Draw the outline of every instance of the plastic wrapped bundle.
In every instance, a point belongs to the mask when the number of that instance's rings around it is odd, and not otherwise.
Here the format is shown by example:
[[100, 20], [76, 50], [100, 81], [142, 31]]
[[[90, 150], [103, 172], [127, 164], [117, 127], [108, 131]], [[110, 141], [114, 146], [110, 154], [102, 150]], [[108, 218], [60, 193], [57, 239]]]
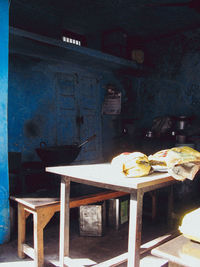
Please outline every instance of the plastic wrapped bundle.
[[200, 167], [200, 152], [197, 151], [190, 147], [184, 146], [182, 147], [175, 147], [173, 148], [160, 151], [148, 157], [150, 163], [155, 171], [162, 171], [162, 170], [166, 171], [173, 177], [178, 180], [183, 181], [187, 178], [188, 179], [193, 180], [197, 172], [199, 171]]
[[113, 159], [111, 163], [112, 167], [119, 172], [124, 174], [125, 176], [130, 177], [139, 177], [144, 176], [149, 174], [151, 170], [151, 166], [149, 162], [148, 157], [144, 154], [140, 152], [134, 152], [130, 153], [126, 152], [119, 155], [114, 158]]

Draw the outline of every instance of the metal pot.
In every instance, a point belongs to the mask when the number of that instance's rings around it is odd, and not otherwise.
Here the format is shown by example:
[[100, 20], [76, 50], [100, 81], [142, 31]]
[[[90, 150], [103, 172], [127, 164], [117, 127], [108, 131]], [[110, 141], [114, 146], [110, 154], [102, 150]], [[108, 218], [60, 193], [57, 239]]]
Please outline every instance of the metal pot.
[[83, 146], [97, 136], [95, 135], [93, 135], [82, 143], [81, 144], [77, 144], [58, 146], [50, 146], [48, 147], [46, 143], [44, 141], [40, 143], [40, 148], [37, 148], [35, 149], [38, 155], [42, 161], [46, 166], [51, 166], [66, 165], [71, 163], [76, 159], [79, 154]]

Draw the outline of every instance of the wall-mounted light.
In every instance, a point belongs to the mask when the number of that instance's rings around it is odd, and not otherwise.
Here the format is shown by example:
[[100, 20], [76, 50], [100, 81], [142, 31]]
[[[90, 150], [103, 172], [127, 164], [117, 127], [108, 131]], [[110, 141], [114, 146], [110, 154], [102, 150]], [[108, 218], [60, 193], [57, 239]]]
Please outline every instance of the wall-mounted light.
[[73, 32], [72, 32], [68, 30], [64, 30], [62, 31], [62, 35], [61, 37], [63, 42], [64, 42], [80, 46], [87, 46], [86, 41], [86, 37], [83, 35]]
[[74, 39], [71, 38], [66, 36], [62, 36], [63, 43], [64, 42], [71, 43], [76, 45], [81, 46], [81, 41]]

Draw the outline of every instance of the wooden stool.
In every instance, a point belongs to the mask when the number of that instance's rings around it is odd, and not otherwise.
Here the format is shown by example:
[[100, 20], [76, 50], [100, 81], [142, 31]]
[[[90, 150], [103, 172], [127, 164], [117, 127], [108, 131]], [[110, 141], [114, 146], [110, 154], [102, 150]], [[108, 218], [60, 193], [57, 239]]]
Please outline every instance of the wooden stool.
[[[21, 258], [25, 258], [25, 255], [27, 255], [35, 261], [35, 266], [39, 267], [43, 266], [44, 262], [44, 249], [43, 232], [44, 228], [56, 212], [60, 210], [60, 203], [59, 199], [55, 198], [23, 198], [11, 197], [11, 199], [18, 202], [18, 256]], [[34, 249], [25, 243], [26, 231], [26, 220], [31, 213], [33, 216], [33, 229], [34, 245]]]
[[[45, 227], [50, 220], [57, 211], [60, 211], [60, 200], [57, 198], [41, 198], [37, 197], [29, 198], [17, 197], [11, 196], [10, 198], [18, 203], [18, 256], [21, 258], [25, 258], [25, 255], [27, 255], [35, 261], [35, 267], [42, 267], [44, 264], [44, 248], [43, 231]], [[109, 191], [92, 194], [70, 199], [70, 208], [73, 208], [106, 200], [123, 196], [129, 194], [125, 192]], [[26, 220], [31, 213], [33, 216], [33, 226], [34, 248], [31, 247], [25, 243], [26, 235]]]

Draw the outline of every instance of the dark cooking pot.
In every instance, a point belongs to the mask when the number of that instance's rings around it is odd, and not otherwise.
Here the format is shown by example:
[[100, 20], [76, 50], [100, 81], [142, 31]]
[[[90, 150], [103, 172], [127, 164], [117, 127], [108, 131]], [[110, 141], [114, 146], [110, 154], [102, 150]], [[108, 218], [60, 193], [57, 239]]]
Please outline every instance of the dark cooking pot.
[[80, 152], [83, 145], [84, 145], [93, 139], [97, 135], [93, 135], [93, 136], [89, 138], [81, 144], [77, 144], [58, 146], [50, 146], [48, 147], [45, 142], [41, 142], [40, 144], [40, 148], [37, 148], [35, 149], [38, 155], [42, 161], [46, 166], [51, 166], [66, 165], [71, 163], [76, 159]]

